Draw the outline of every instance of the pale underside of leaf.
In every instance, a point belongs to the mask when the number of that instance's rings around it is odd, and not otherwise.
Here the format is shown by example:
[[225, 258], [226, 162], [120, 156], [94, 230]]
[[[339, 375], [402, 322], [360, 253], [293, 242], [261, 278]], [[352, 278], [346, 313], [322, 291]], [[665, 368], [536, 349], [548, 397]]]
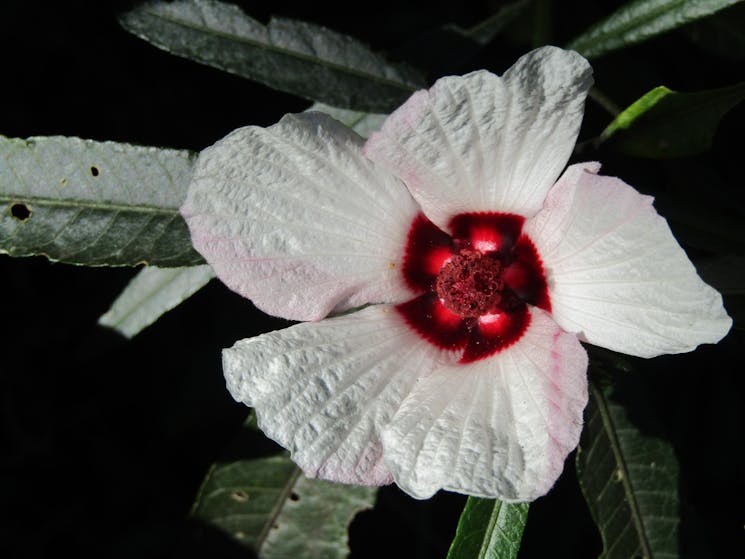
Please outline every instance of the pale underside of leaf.
[[679, 504], [678, 489], [678, 467], [672, 447], [667, 441], [642, 434], [636, 426], [630, 422], [625, 409], [608, 397], [608, 392], [591, 384], [590, 403], [586, 411], [585, 427], [576, 460], [580, 484], [601, 534], [604, 546], [603, 557], [607, 559], [627, 559], [632, 556], [648, 559], [678, 557]]
[[153, 266], [145, 267], [132, 279], [107, 312], [99, 318], [99, 324], [113, 329], [129, 339], [154, 322], [161, 316], [198, 291], [214, 277], [214, 272], [208, 264], [199, 266], [172, 268], [160, 268]]
[[642, 42], [660, 34], [713, 14], [740, 1], [741, 0], [635, 0], [624, 5], [611, 15], [597, 23], [567, 45], [568, 49], [575, 50], [584, 56], [590, 58]]
[[194, 158], [190, 152], [62, 137], [39, 137], [26, 140], [0, 137], [0, 252], [16, 256], [46, 255], [50, 260], [83, 265], [130, 265], [148, 263], [166, 267], [200, 264], [204, 261], [192, 247], [188, 230], [177, 210], [186, 196]]
[[[377, 488], [344, 485], [306, 478], [290, 459], [287, 452], [258, 458], [237, 460], [213, 465], [204, 481], [195, 501], [192, 513], [194, 517], [219, 529], [241, 545], [253, 551], [262, 559], [286, 559], [290, 557], [301, 557], [311, 559], [341, 559], [349, 555], [347, 527], [357, 512], [373, 507]], [[253, 418], [249, 418], [244, 428], [250, 433], [260, 437]]]
[[355, 111], [331, 106], [319, 102], [315, 102], [306, 111], [315, 111], [327, 114], [353, 130], [363, 138], [368, 138], [371, 133], [380, 129], [387, 116], [386, 114]]
[[167, 51], [259, 82], [279, 90], [333, 105], [357, 110], [386, 111], [396, 107], [424, 82], [413, 70], [388, 63], [355, 39], [314, 24], [276, 17], [266, 25], [249, 17], [236, 6], [212, 0], [179, 0], [174, 2], [156, 1], [144, 4], [122, 15], [119, 22], [130, 32]]

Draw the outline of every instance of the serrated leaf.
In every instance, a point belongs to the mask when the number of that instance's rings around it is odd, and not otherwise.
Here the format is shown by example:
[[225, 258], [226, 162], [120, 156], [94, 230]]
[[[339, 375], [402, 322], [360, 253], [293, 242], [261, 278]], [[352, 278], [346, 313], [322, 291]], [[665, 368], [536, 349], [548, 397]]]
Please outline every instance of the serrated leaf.
[[204, 261], [193, 248], [187, 226], [177, 211], [186, 194], [192, 170], [194, 155], [185, 151], [61, 137], [35, 137], [26, 140], [0, 137], [0, 252], [16, 256], [43, 255], [54, 261], [93, 266], [115, 266], [145, 263], [168, 267], [200, 264]]
[[106, 313], [99, 318], [99, 324], [113, 329], [129, 339], [154, 322], [161, 316], [191, 296], [208, 283], [214, 276], [214, 272], [209, 265], [191, 266], [192, 267], [161, 268], [150, 266], [144, 268], [131, 280]]
[[213, 0], [178, 0], [173, 2], [156, 1], [144, 4], [122, 15], [119, 22], [125, 29], [166, 51], [264, 84], [279, 90], [344, 108], [367, 111], [389, 111], [401, 104], [413, 91], [425, 84], [413, 70], [389, 63], [353, 38], [310, 23], [275, 17], [266, 25], [251, 18], [236, 6]]
[[469, 497], [460, 518], [454, 539], [448, 552], [447, 559], [513, 559], [517, 557], [529, 509], [529, 503], [508, 504], [498, 500]]
[[679, 557], [679, 508], [678, 483], [679, 469], [673, 449], [668, 441], [644, 433], [630, 420], [628, 411], [615, 400], [612, 386], [602, 388], [591, 382], [589, 403], [585, 415], [585, 424], [576, 458], [579, 481], [591, 512], [600, 531], [604, 547], [603, 559], [626, 559], [634, 557], [649, 559]]
[[745, 98], [745, 81], [728, 87], [691, 93], [675, 92], [664, 86], [654, 88], [621, 112], [601, 134], [600, 141], [609, 141], [612, 148], [630, 155], [649, 158], [668, 158], [688, 156], [703, 152], [711, 147], [712, 140], [721, 119], [726, 113]]
[[[373, 507], [377, 488], [345, 485], [305, 478], [290, 459], [288, 453], [274, 451], [267, 456], [242, 459], [213, 465], [200, 490], [192, 511], [194, 517], [218, 528], [262, 559], [286, 559], [292, 557], [312, 559], [340, 559], [349, 555], [347, 527], [357, 512]], [[264, 437], [257, 429], [252, 415], [244, 426], [244, 438]], [[247, 446], [248, 441], [244, 440], [241, 446]]]
[[643, 42], [655, 36], [708, 16], [737, 3], [742, 0], [636, 0], [626, 4], [606, 18], [595, 24], [567, 45], [568, 49], [575, 50], [587, 58], [596, 57], [629, 46]]

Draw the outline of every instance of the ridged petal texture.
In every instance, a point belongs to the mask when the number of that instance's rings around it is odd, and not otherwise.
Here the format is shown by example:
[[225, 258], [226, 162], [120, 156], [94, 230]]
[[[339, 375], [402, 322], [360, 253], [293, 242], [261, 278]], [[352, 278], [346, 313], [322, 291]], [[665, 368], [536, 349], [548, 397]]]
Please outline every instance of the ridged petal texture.
[[721, 296], [699, 278], [693, 265], [673, 236], [666, 221], [655, 212], [651, 197], [642, 195], [619, 179], [597, 175], [600, 165], [595, 163], [571, 165], [551, 191], [541, 212], [526, 223], [524, 230], [534, 241], [547, 272], [553, 317], [564, 330], [576, 333], [590, 343], [628, 354], [645, 357], [690, 351], [700, 344], [718, 342], [728, 331], [732, 322], [723, 308]]
[[587, 397], [586, 376], [587, 356], [574, 335], [563, 333], [544, 311], [533, 310], [531, 324], [522, 342], [491, 358], [466, 367], [457, 364], [459, 354], [438, 349], [415, 334], [392, 307], [379, 305], [345, 316], [303, 325], [241, 341], [224, 352], [224, 370], [229, 388], [235, 399], [256, 408], [261, 430], [288, 449], [306, 475], [350, 483], [381, 484], [394, 480], [405, 491], [416, 498], [427, 498], [442, 488], [466, 493], [521, 501], [530, 500], [547, 492], [560, 473], [566, 456], [577, 444]]
[[[183, 212], [197, 247], [223, 281], [267, 312], [290, 319], [319, 320], [329, 313], [368, 303], [381, 303], [353, 313], [243, 340], [222, 354], [227, 385], [235, 399], [255, 408], [262, 431], [286, 448], [307, 476], [374, 486], [393, 481], [415, 498], [428, 498], [441, 488], [511, 502], [532, 500], [546, 493], [561, 473], [566, 455], [577, 446], [587, 394], [587, 357], [579, 339], [642, 357], [690, 350], [699, 343], [719, 341], [731, 325], [717, 293], [702, 282], [651, 201], [617, 179], [597, 176], [598, 164], [574, 165], [554, 185], [572, 150], [582, 118], [584, 99], [592, 81], [589, 64], [577, 54], [547, 46], [525, 55], [500, 78], [487, 72], [440, 79], [430, 90], [416, 93], [366, 142], [339, 123], [321, 114], [290, 115], [268, 129], [251, 127], [238, 130], [201, 154]], [[425, 295], [452, 249], [445, 233], [417, 234], [416, 224], [428, 219], [452, 235], [459, 229], [458, 215], [478, 224], [488, 212], [517, 218], [535, 256], [534, 268], [544, 270], [543, 297], [527, 301], [520, 338], [476, 359], [463, 342], [462, 320], [448, 320], [436, 293]], [[419, 320], [439, 320], [441, 339], [431, 341]], [[407, 242], [422, 254], [405, 256]], [[513, 271], [510, 288], [522, 285]]]
[[365, 155], [388, 168], [405, 182], [429, 219], [446, 231], [452, 216], [472, 211], [497, 211], [530, 217], [540, 209], [548, 191], [563, 170], [572, 151], [582, 120], [585, 96], [592, 83], [591, 69], [587, 61], [575, 53], [545, 46], [521, 57], [501, 78], [483, 70], [460, 77], [446, 77], [438, 80], [430, 90], [417, 92], [387, 119], [380, 132], [372, 134], [364, 149]]
[[360, 154], [363, 141], [357, 134], [321, 112], [285, 116], [279, 123], [269, 128], [249, 127], [239, 129], [202, 153], [196, 165], [193, 181], [182, 212], [191, 230], [193, 243], [224, 283], [270, 314], [296, 320], [318, 320], [333, 310], [339, 311], [368, 303], [401, 302], [411, 295], [399, 272], [409, 226], [419, 209], [401, 182]]
[[577, 445], [582, 425], [582, 411], [587, 401], [586, 354], [574, 335], [565, 333], [541, 310], [531, 309], [531, 323], [520, 342], [489, 358], [465, 366], [457, 365], [443, 366], [433, 374], [419, 381], [383, 434], [384, 455], [397, 483], [404, 491], [418, 498], [428, 498], [441, 488], [476, 496], [497, 497], [507, 502], [532, 500], [546, 493], [561, 473], [566, 456]]
[[383, 461], [379, 435], [419, 378], [428, 374], [445, 354], [416, 335], [390, 306], [377, 305], [355, 313], [314, 323], [299, 324], [286, 329], [241, 341], [223, 352], [223, 368], [229, 390], [235, 399], [255, 408], [260, 428], [270, 437], [291, 451], [293, 459], [308, 476], [368, 485], [380, 485], [392, 482], [389, 470]]

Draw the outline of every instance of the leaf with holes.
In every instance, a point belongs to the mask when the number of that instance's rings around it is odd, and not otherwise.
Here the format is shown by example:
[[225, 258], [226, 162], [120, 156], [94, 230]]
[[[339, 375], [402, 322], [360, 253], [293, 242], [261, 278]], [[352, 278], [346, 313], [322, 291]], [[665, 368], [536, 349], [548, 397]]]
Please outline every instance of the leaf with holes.
[[16, 256], [44, 255], [53, 261], [92, 266], [108, 265], [113, 266], [147, 263], [166, 267], [200, 264], [204, 261], [192, 246], [188, 229], [178, 210], [185, 196], [190, 180], [194, 156], [189, 152], [108, 142], [100, 142], [64, 137], [38, 137], [25, 140], [0, 137], [0, 204], [3, 209], [0, 219], [0, 252]]
[[634, 156], [650, 158], [671, 158], [699, 154], [709, 149], [720, 120], [731, 109], [745, 98], [745, 82], [728, 87], [689, 93], [675, 92], [663, 86], [656, 87], [644, 95], [620, 113], [602, 132], [600, 140], [607, 141], [613, 149]]
[[509, 504], [498, 500], [469, 497], [457, 525], [456, 534], [446, 559], [474, 558], [485, 559], [515, 559], [518, 554], [529, 507], [528, 503]]
[[588, 58], [595, 57], [645, 41], [655, 36], [708, 16], [737, 3], [742, 0], [634, 0], [626, 4], [609, 16], [591, 27], [570, 43], [567, 48], [578, 52]]
[[388, 111], [400, 105], [413, 91], [425, 85], [422, 78], [412, 70], [389, 63], [353, 38], [310, 23], [275, 17], [267, 26], [249, 17], [239, 7], [213, 0], [178, 0], [173, 2], [154, 1], [137, 7], [121, 16], [120, 23], [125, 29], [158, 47], [171, 53], [209, 65], [295, 95], [345, 108], [368, 111]]
[[209, 265], [187, 267], [165, 268], [150, 266], [144, 268], [132, 279], [107, 312], [99, 318], [99, 324], [113, 329], [129, 339], [154, 322], [165, 313], [172, 309], [198, 291], [214, 277], [214, 272]]
[[[358, 512], [373, 507], [376, 488], [345, 485], [305, 478], [286, 453], [272, 448], [266, 450], [264, 457], [234, 460], [213, 465], [200, 490], [192, 511], [194, 517], [219, 529], [263, 559], [284, 559], [292, 557], [327, 559], [341, 559], [348, 555], [347, 533], [350, 522]], [[266, 440], [256, 427], [255, 421], [252, 415], [246, 423], [238, 445], [242, 449], [266, 446]]]
[[[646, 434], [633, 422], [627, 409], [619, 403], [616, 390], [591, 383], [589, 404], [585, 414], [585, 425], [576, 458], [579, 481], [593, 517], [600, 530], [604, 546], [604, 559], [627, 559], [633, 557], [643, 557], [648, 559], [678, 557], [679, 523], [680, 505], [678, 493], [679, 468], [671, 444], [664, 439]], [[644, 400], [642, 391], [631, 386], [626, 397], [637, 402]], [[634, 409], [649, 415], [648, 406], [635, 405]], [[631, 378], [635, 373], [626, 373], [626, 377]]]

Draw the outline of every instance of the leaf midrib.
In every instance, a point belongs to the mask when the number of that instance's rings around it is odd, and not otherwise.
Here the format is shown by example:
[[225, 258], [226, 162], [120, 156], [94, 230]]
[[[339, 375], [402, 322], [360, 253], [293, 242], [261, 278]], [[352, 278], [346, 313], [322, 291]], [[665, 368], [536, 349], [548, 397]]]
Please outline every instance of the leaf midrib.
[[155, 206], [134, 204], [130, 205], [122, 203], [73, 199], [57, 199], [37, 196], [9, 195], [5, 194], [0, 196], [0, 204], [11, 203], [27, 203], [32, 206], [70, 208], [81, 208], [101, 210], [112, 212], [124, 212], [148, 214], [160, 214], [172, 217], [178, 213], [178, 208], [174, 207], [159, 207]]
[[503, 503], [498, 500], [494, 504], [486, 530], [486, 537], [484, 538], [480, 547], [477, 559], [485, 559], [490, 548], [494, 530], [501, 512]]
[[301, 473], [299, 468], [295, 467], [281, 491], [279, 497], [276, 501], [269, 514], [266, 522], [256, 537], [256, 549], [257, 553], [261, 550], [268, 536], [272, 526], [275, 522], [282, 510], [289, 497], [289, 496]]
[[[138, 13], [158, 19], [196, 31], [230, 40], [277, 53], [290, 58], [295, 58], [368, 80], [375, 81], [408, 92], [412, 92], [416, 90], [415, 86], [374, 74], [361, 71], [354, 68], [336, 63], [320, 57], [313, 57], [299, 51], [286, 49], [269, 42], [264, 43], [259, 41], [196, 24], [189, 21], [142, 9]], [[162, 46], [169, 50], [173, 47], [160, 41], [155, 38], [146, 36], [147, 40]], [[202, 59], [205, 64], [213, 65], [213, 63]], [[272, 21], [265, 25], [267, 32]]]
[[620, 447], [620, 443], [615, 433], [615, 426], [608, 410], [604, 396], [592, 383], [590, 386], [592, 394], [596, 401], [603, 425], [607, 433], [610, 445], [617, 465], [621, 472], [621, 480], [627, 502], [629, 505], [632, 520], [635, 526], [639, 541], [644, 557], [652, 557], [651, 549], [647, 537], [641, 518], [641, 512], [630, 482], [629, 471], [625, 461]]

